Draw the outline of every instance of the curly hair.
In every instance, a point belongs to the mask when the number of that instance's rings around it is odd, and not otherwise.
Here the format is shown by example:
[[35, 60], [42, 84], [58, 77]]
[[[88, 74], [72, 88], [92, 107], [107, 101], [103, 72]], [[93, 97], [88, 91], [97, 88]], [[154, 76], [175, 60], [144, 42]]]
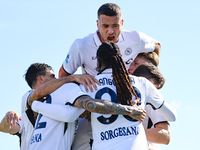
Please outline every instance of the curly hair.
[[97, 58], [105, 67], [104, 69], [99, 72], [99, 74], [108, 68], [112, 68], [112, 70], [113, 80], [114, 80], [117, 92], [117, 101], [122, 104], [127, 104], [127, 102], [128, 100], [130, 105], [133, 98], [133, 96], [134, 94], [136, 98], [138, 98], [132, 86], [131, 80], [129, 76], [121, 54], [119, 48], [115, 43], [111, 42], [103, 42], [101, 46], [98, 48], [97, 53]]

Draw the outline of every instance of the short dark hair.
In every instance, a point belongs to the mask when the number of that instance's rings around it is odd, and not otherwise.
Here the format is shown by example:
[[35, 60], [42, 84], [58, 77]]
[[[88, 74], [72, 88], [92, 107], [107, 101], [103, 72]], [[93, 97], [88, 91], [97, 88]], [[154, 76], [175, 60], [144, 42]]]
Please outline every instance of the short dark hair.
[[99, 20], [100, 15], [103, 15], [101, 14], [108, 16], [117, 16], [118, 14], [121, 15], [121, 10], [119, 6], [113, 3], [106, 3], [104, 4], [99, 8], [97, 12], [98, 18]]
[[154, 65], [150, 63], [147, 63], [139, 65], [133, 73], [132, 75], [143, 77], [144, 77], [149, 80], [151, 79], [155, 79], [157, 86], [158, 84], [158, 89], [161, 89], [163, 86], [165, 82], [165, 80], [163, 76], [160, 72], [158, 68]]
[[32, 88], [34, 88], [32, 87], [36, 84], [37, 80], [37, 77], [41, 75], [46, 75], [46, 73], [48, 70], [52, 70], [52, 67], [44, 63], [34, 63], [30, 65], [24, 76], [25, 76], [25, 79], [28, 85]]

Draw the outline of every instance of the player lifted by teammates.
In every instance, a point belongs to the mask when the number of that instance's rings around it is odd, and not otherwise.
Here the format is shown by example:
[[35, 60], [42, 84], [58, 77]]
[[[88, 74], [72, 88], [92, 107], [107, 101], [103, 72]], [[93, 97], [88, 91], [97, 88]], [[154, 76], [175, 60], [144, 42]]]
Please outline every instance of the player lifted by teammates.
[[[79, 67], [83, 68], [82, 69], [82, 73], [84, 74], [86, 73], [92, 75], [97, 75], [96, 66], [97, 68], [96, 56], [96, 52], [99, 46], [105, 41], [109, 42], [112, 41], [117, 44], [120, 49], [123, 59], [126, 65], [127, 69], [131, 63], [136, 57], [138, 53], [155, 51], [159, 56], [160, 52], [161, 46], [159, 42], [143, 33], [135, 30], [130, 31], [122, 30], [124, 21], [122, 18], [122, 14], [121, 10], [119, 6], [113, 3], [106, 3], [101, 6], [98, 10], [97, 15], [98, 19], [97, 22], [97, 26], [98, 30], [96, 32], [92, 33], [85, 37], [76, 39], [71, 46], [66, 58], [63, 62], [62, 66], [59, 71], [59, 78], [67, 75], [74, 74]], [[72, 150], [82, 150], [80, 149], [89, 150], [91, 145], [89, 145], [90, 139], [87, 137], [91, 135], [90, 123], [87, 122], [87, 120], [81, 119], [77, 134]]]

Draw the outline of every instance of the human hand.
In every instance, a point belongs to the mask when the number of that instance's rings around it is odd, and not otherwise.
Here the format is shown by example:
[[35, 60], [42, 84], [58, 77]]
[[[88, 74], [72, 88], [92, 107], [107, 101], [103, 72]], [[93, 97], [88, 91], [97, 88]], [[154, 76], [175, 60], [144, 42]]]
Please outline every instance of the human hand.
[[74, 81], [84, 85], [85, 90], [88, 92], [89, 91], [88, 88], [89, 86], [90, 91], [93, 92], [93, 87], [96, 91], [97, 89], [96, 82], [98, 85], [102, 85], [100, 83], [94, 76], [90, 75], [73, 75], [76, 77], [74, 79], [76, 80]]
[[137, 100], [132, 100], [131, 102], [131, 106], [136, 105], [140, 102], [140, 98], [135, 99]]
[[11, 126], [16, 125], [15, 119], [16, 120], [17, 120], [18, 123], [20, 119], [21, 121], [21, 119], [16, 112], [12, 111], [10, 111], [6, 113], [6, 121], [7, 125]]
[[88, 120], [90, 123], [91, 121], [91, 119], [90, 112], [86, 110], [78, 117], [80, 118], [84, 118]]
[[128, 115], [133, 119], [135, 119], [141, 122], [143, 122], [144, 119], [146, 114], [146, 111], [139, 106], [137, 106], [137, 104], [132, 105], [134, 106], [130, 106], [132, 110], [132, 113]]

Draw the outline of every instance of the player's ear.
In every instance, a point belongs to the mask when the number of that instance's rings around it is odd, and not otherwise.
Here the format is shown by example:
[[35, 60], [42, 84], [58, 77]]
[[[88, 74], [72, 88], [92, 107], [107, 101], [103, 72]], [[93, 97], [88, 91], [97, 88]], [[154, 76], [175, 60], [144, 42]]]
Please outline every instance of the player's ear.
[[121, 23], [122, 27], [123, 26], [124, 20], [122, 18]]
[[97, 20], [96, 19], [97, 27], [97, 29], [99, 25], [99, 21]]
[[37, 81], [42, 84], [44, 83], [43, 78], [40, 74], [37, 78]]

